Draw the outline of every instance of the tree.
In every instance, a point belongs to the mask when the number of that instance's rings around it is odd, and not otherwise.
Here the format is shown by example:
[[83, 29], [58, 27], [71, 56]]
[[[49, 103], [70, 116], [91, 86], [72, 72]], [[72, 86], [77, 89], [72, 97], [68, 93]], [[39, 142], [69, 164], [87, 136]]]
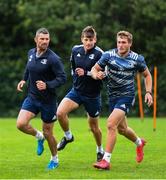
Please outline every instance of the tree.
[[[158, 106], [158, 115], [165, 115], [166, 85], [165, 77], [166, 71], [165, 66], [166, 46], [165, 42], [166, 36], [166, 30], [165, 26], [166, 22], [166, 2], [162, 0], [135, 0], [123, 0], [119, 1], [115, 0], [110, 1], [106, 0], [76, 0], [78, 1], [72, 0], [68, 1], [62, 0], [57, 1], [53, 0], [46, 1], [40, 0], [33, 1], [21, 0], [0, 0], [0, 14], [1, 18], [0, 31], [1, 35], [0, 37], [1, 47], [0, 56], [1, 60], [0, 77], [1, 83], [0, 94], [1, 98], [0, 105], [0, 112], [1, 116], [16, 115], [20, 103], [22, 98], [25, 94], [17, 94], [15, 90], [17, 82], [21, 79], [24, 68], [27, 58], [27, 50], [35, 46], [33, 40], [36, 29], [43, 27], [47, 27], [51, 34], [51, 48], [57, 52], [62, 58], [68, 78], [68, 80], [64, 88], [58, 90], [59, 100], [62, 98], [71, 86], [70, 65], [69, 59], [72, 46], [76, 44], [80, 44], [80, 35], [83, 28], [88, 25], [93, 25], [97, 31], [98, 35], [98, 45], [104, 49], [102, 50], [107, 50], [116, 46], [116, 33], [122, 29], [130, 31], [134, 36], [133, 50], [144, 55], [152, 73], [155, 64], [158, 68], [159, 73], [158, 76], [158, 104], [162, 104], [162, 106]], [[107, 97], [104, 88], [103, 95], [103, 114], [107, 113]], [[137, 102], [132, 115], [137, 115], [138, 111]], [[145, 112], [150, 116], [152, 109], [145, 108]]]

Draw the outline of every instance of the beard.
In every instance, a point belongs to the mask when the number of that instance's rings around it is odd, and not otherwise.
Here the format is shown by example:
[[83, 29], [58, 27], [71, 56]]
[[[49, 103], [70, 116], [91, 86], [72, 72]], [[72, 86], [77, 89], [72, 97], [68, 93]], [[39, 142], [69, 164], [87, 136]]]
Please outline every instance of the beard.
[[48, 44], [43, 44], [39, 46], [39, 48], [41, 51], [45, 51], [48, 47]]

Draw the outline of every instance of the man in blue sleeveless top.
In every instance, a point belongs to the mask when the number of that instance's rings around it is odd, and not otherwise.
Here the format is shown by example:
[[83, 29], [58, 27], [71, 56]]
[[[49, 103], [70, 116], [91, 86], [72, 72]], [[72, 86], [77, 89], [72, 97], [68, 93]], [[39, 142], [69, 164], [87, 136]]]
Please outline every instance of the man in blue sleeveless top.
[[102, 85], [102, 80], [94, 80], [91, 76], [91, 69], [100, 58], [103, 52], [100, 48], [95, 45], [97, 40], [96, 33], [95, 29], [91, 26], [87, 26], [87, 27], [83, 29], [81, 37], [82, 44], [74, 46], [72, 50], [71, 57], [70, 62], [71, 60], [72, 71], [73, 83], [73, 87], [70, 91], [64, 98], [61, 102], [57, 110], [57, 116], [60, 124], [64, 132], [64, 136], [58, 145], [58, 149], [59, 151], [65, 148], [66, 145], [74, 140], [74, 138], [69, 127], [69, 123], [68, 114], [72, 111], [76, 109], [81, 105], [83, 105], [87, 113], [88, 118], [89, 126], [94, 136], [97, 146], [97, 160], [101, 160], [103, 156], [102, 140], [102, 136], [98, 121], [101, 107], [101, 103], [100, 92]]
[[[117, 130], [121, 134], [136, 144], [137, 148], [136, 149], [136, 160], [139, 164], [143, 159], [144, 154], [143, 152], [143, 148], [146, 142], [145, 140], [137, 136], [133, 129], [127, 126], [127, 121], [125, 116], [128, 112], [134, 101], [134, 96], [135, 92], [134, 85], [134, 80], [136, 72], [138, 71], [142, 73], [144, 77], [145, 81], [145, 86], [146, 92], [145, 97], [145, 101], [150, 107], [153, 103], [152, 94], [152, 80], [151, 75], [146, 64], [143, 56], [136, 53], [130, 50], [132, 43], [132, 34], [126, 31], [121, 31], [117, 33], [117, 48], [111, 50], [104, 53], [100, 59], [95, 65], [92, 69], [92, 77], [95, 79], [102, 79], [107, 75], [107, 79], [109, 94], [109, 106], [110, 114], [108, 118], [107, 127], [107, 137], [106, 144], [105, 153], [102, 160], [94, 164], [94, 167], [100, 169], [110, 169], [110, 163], [111, 157], [116, 141], [117, 134]], [[104, 74], [102, 70], [107, 66], [107, 70]]]

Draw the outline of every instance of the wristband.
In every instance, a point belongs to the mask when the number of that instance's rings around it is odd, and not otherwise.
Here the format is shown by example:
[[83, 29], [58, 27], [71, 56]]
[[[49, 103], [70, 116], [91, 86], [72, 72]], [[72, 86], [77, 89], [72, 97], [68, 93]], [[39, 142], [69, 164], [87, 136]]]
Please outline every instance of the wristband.
[[150, 91], [146, 91], [146, 95], [148, 92], [151, 96], [152, 94], [152, 92]]

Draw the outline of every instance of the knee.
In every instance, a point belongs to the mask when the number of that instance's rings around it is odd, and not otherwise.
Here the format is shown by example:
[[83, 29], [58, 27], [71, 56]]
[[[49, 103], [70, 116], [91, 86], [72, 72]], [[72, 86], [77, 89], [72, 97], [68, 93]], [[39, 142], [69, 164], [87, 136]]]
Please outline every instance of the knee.
[[56, 115], [58, 120], [60, 120], [64, 118], [66, 114], [62, 111], [61, 110], [57, 110]]
[[16, 125], [17, 129], [22, 130], [26, 128], [26, 124], [25, 124], [21, 122], [17, 122]]
[[94, 134], [100, 132], [100, 128], [95, 126], [91, 126], [90, 129], [90, 131]]
[[43, 134], [46, 139], [50, 136], [49, 135], [48, 131], [43, 131]]
[[109, 123], [108, 121], [107, 126], [108, 131], [116, 131], [117, 130], [117, 126], [113, 124], [110, 122]]

